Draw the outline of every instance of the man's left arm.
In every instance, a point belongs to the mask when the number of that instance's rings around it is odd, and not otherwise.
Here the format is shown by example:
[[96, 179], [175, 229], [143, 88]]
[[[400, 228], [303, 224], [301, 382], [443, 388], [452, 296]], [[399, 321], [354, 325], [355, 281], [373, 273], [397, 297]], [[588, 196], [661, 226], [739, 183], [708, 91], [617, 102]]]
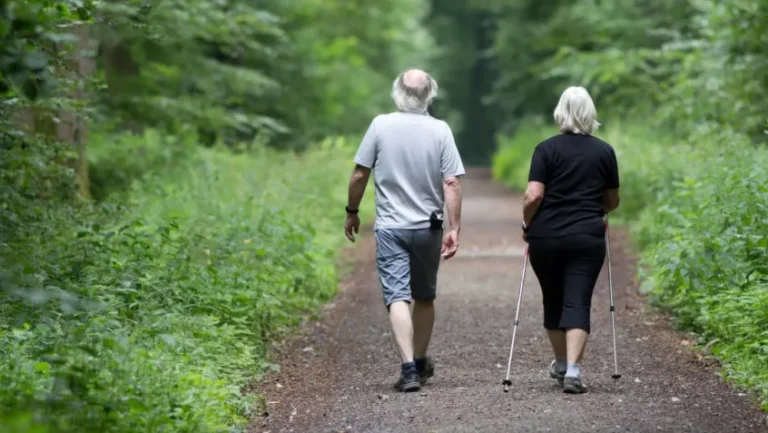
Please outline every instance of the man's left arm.
[[347, 214], [345, 225], [345, 234], [350, 241], [354, 242], [355, 238], [354, 234], [359, 232], [360, 221], [358, 213], [360, 204], [362, 200], [371, 172], [371, 168], [375, 165], [377, 149], [377, 136], [375, 127], [376, 119], [374, 119], [368, 129], [355, 156], [354, 161], [356, 165], [350, 177], [348, 191], [348, 199], [346, 208]]
[[361, 202], [369, 180], [371, 169], [367, 167], [357, 164], [353, 170], [349, 182], [347, 210], [358, 211]]
[[360, 204], [362, 200], [370, 175], [370, 168], [357, 164], [354, 169], [350, 177], [348, 192], [348, 199], [346, 208], [347, 214], [345, 225], [345, 234], [350, 241], [355, 242], [355, 234], [359, 232], [360, 220], [358, 213]]

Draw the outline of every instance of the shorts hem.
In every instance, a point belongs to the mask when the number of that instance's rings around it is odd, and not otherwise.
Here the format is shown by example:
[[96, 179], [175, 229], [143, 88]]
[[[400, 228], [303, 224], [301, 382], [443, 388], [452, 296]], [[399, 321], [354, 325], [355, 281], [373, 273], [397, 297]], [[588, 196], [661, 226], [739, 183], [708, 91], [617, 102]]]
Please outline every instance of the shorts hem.
[[436, 300], [437, 295], [432, 295], [430, 296], [423, 296], [425, 297], [417, 296], [419, 297], [415, 296], [413, 298], [414, 301], [424, 302], [428, 302]]
[[384, 301], [386, 307], [389, 308], [393, 303], [398, 302], [405, 302], [408, 304], [412, 304], [413, 300], [412, 298], [406, 297], [394, 297], [396, 298], [389, 299]]
[[566, 331], [570, 329], [580, 329], [584, 331], [588, 334], [592, 333], [591, 332], [591, 328], [590, 326], [576, 325], [568, 325], [564, 326], [560, 326], [559, 328], [564, 330]]

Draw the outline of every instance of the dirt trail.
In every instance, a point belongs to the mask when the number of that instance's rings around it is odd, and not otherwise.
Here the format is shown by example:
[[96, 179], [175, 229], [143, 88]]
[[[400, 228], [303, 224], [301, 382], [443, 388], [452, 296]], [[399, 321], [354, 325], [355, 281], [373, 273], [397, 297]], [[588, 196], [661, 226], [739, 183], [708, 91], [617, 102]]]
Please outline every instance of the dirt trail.
[[612, 353], [607, 277], [605, 267], [596, 289], [593, 305], [593, 329], [583, 367], [588, 395], [565, 395], [546, 374], [551, 355], [542, 326], [541, 296], [535, 274], [528, 268], [511, 378], [514, 389], [505, 395], [502, 391], [522, 267], [524, 242], [519, 237], [521, 198], [492, 182], [487, 171], [471, 171], [464, 183], [464, 212], [461, 244], [458, 256], [442, 265], [438, 282], [437, 319], [430, 351], [436, 362], [436, 375], [420, 393], [398, 394], [391, 389], [399, 367], [375, 273], [373, 238], [369, 235], [349, 253], [356, 258], [355, 268], [321, 321], [308, 326], [284, 346], [280, 361], [283, 370], [258, 386], [266, 396], [269, 415], [253, 420], [248, 432], [369, 432], [373, 433], [406, 432], [709, 432], [713, 433], [768, 432], [764, 424], [765, 416], [748, 397], [720, 382], [715, 365], [692, 352], [681, 335], [670, 330], [665, 320], [645, 310], [632, 277], [634, 261], [627, 251], [624, 236], [616, 230], [612, 237], [613, 264], [620, 372], [624, 375], [617, 383], [611, 379]]

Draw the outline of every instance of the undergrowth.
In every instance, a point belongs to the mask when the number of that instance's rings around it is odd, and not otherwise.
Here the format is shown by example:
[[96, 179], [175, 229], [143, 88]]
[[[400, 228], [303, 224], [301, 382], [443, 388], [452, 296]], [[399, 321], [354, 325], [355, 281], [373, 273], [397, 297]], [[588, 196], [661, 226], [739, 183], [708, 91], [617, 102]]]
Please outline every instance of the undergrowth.
[[[201, 148], [193, 135], [175, 139], [149, 130], [143, 137], [96, 136], [90, 140], [94, 188], [103, 200], [94, 204], [78, 202], [73, 195], [74, 174], [58, 164], [51, 154], [68, 152], [50, 143], [3, 147], [0, 157], [2, 192], [0, 261], [0, 431], [23, 433], [232, 432], [242, 427], [258, 396], [243, 394], [242, 387], [265, 371], [280, 368], [264, 359], [268, 342], [303, 319], [336, 293], [336, 250], [345, 240], [342, 230], [347, 179], [352, 156], [347, 147], [323, 146], [301, 155], [263, 151], [237, 155], [228, 150]], [[130, 173], [120, 171], [131, 160]]]

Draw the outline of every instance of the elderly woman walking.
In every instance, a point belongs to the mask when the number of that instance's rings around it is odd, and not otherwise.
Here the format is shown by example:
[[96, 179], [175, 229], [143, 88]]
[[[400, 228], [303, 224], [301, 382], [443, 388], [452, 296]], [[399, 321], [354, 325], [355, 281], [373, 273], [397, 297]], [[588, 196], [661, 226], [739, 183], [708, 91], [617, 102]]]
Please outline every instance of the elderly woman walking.
[[593, 290], [604, 262], [606, 252], [604, 215], [619, 206], [619, 177], [617, 160], [612, 146], [591, 135], [598, 126], [595, 106], [587, 90], [581, 87], [570, 87], [564, 91], [554, 112], [554, 119], [561, 133], [545, 140], [537, 145], [532, 156], [527, 187], [524, 198], [523, 235], [528, 243], [529, 260], [542, 288], [544, 323], [555, 357], [550, 366], [550, 376], [558, 380], [566, 393], [583, 393], [587, 391], [582, 379], [580, 365], [590, 328], [590, 313]]

